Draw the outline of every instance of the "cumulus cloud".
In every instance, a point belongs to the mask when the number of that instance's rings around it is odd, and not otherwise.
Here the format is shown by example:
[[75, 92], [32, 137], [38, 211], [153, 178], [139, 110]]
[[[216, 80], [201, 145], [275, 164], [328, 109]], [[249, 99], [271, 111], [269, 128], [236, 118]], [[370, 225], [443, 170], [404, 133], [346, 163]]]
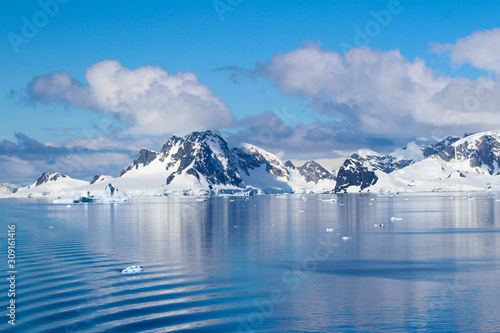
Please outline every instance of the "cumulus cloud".
[[436, 75], [425, 63], [422, 59], [408, 60], [397, 50], [385, 52], [371, 50], [367, 47], [353, 49], [342, 55], [334, 51], [328, 51], [316, 46], [309, 46], [283, 54], [276, 55], [268, 61], [257, 66], [257, 72], [278, 87], [283, 93], [298, 96], [310, 101], [313, 108], [340, 121], [345, 130], [374, 136], [383, 135], [390, 137], [429, 135], [437, 127], [461, 131], [465, 128], [475, 130], [487, 129], [500, 126], [500, 119], [497, 106], [500, 99], [500, 91], [494, 81], [485, 77], [474, 80]]
[[451, 60], [455, 64], [460, 65], [468, 63], [477, 68], [498, 74], [500, 74], [500, 28], [495, 28], [491, 30], [477, 31], [468, 36], [459, 39], [453, 44], [434, 44], [432, 50], [437, 53], [449, 52]]
[[35, 77], [28, 86], [28, 93], [32, 103], [43, 102], [57, 102], [85, 109], [91, 109], [116, 115], [129, 126], [127, 133], [138, 135], [142, 134], [155, 135], [205, 128], [218, 128], [230, 126], [232, 122], [233, 117], [228, 107], [207, 86], [203, 85], [195, 74], [190, 72], [180, 72], [174, 75], [170, 74], [161, 68], [152, 66], [142, 67], [132, 70], [125, 68], [117, 61], [106, 60], [95, 64], [86, 70], [85, 77], [88, 84], [82, 84], [71, 76], [68, 72], [62, 71]]

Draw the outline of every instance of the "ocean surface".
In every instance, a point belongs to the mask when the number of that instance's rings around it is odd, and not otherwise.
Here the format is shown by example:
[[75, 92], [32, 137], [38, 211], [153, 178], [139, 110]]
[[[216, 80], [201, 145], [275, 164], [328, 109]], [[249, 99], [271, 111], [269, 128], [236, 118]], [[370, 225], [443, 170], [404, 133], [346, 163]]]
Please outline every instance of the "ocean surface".
[[[478, 193], [387, 195], [338, 195], [338, 202], [325, 201], [333, 196], [297, 196], [215, 197], [202, 201], [189, 197], [141, 198], [125, 204], [89, 204], [57, 205], [47, 200], [0, 200], [0, 245], [3, 256], [3, 277], [8, 276], [7, 255], [8, 225], [16, 225], [15, 326], [8, 324], [9, 282], [6, 278], [0, 284], [2, 308], [0, 331], [27, 332], [386, 332], [500, 332], [500, 203], [498, 194]], [[143, 265], [144, 272], [130, 275], [122, 274], [121, 270], [132, 265]]]

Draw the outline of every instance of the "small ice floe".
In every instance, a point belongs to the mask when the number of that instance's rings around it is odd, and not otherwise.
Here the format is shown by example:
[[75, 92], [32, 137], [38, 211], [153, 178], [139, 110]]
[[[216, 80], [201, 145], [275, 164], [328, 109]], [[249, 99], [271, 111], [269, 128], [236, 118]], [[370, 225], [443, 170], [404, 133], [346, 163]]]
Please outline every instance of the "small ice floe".
[[334, 228], [326, 228], [326, 232], [334, 232]]
[[232, 199], [228, 201], [232, 202], [236, 202], [235, 201], [234, 199]]
[[304, 213], [304, 210], [300, 210], [297, 212], [301, 213]]
[[496, 199], [495, 201], [500, 202], [500, 199]]
[[338, 202], [338, 200], [334, 198], [329, 198], [331, 199], [324, 199], [321, 201], [326, 202]]
[[135, 266], [130, 266], [123, 270], [122, 271], [123, 274], [133, 274], [142, 272], [143, 270], [142, 266], [137, 266], [133, 265]]
[[49, 229], [53, 229], [54, 227], [53, 226], [49, 226]]
[[372, 224], [373, 227], [383, 227], [386, 225], [382, 224]]
[[370, 206], [374, 204], [373, 203], [369, 203]]
[[404, 198], [404, 201], [408, 201], [409, 199], [408, 198]]
[[353, 237], [344, 236], [343, 235], [342, 240], [346, 241], [347, 240], [351, 240], [352, 238]]
[[72, 206], [71, 205], [67, 205], [66, 208], [72, 208]]
[[196, 202], [203, 202], [208, 200], [205, 198], [198, 198], [197, 197]]
[[394, 222], [395, 221], [402, 221], [403, 219], [404, 218], [396, 217], [391, 217], [391, 219], [390, 220]]

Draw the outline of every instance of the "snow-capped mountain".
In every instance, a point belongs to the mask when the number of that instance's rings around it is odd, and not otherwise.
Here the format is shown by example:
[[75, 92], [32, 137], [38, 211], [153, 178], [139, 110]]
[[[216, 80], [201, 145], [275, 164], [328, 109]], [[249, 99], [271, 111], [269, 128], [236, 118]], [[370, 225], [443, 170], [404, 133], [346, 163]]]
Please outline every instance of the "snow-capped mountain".
[[139, 152], [138, 158], [129, 166], [122, 170], [120, 179], [124, 180], [150, 183], [159, 190], [183, 191], [187, 190], [198, 191], [219, 189], [225, 187], [235, 189], [246, 187], [238, 172], [238, 162], [233, 155], [224, 139], [213, 131], [204, 132], [194, 132], [183, 137], [174, 136], [166, 142], [160, 152], [143, 149]]
[[500, 131], [483, 132], [462, 138], [451, 137], [432, 145], [419, 146], [414, 142], [386, 156], [367, 150], [360, 150], [344, 161], [336, 175], [314, 161], [309, 161], [298, 167], [290, 161], [284, 163], [275, 155], [249, 143], [230, 148], [222, 136], [211, 130], [171, 137], [159, 152], [144, 148], [140, 150], [136, 159], [128, 166], [123, 169], [119, 177], [97, 175], [90, 182], [73, 179], [61, 173], [44, 173], [32, 184], [13, 193], [14, 189], [4, 190], [5, 196], [22, 197], [82, 197], [88, 195], [113, 198], [114, 189], [119, 188], [122, 196], [161, 195], [179, 194], [184, 195], [193, 195], [235, 193], [293, 193], [372, 192], [435, 191], [500, 189]]
[[90, 184], [84, 181], [73, 179], [66, 175], [59, 173], [52, 173], [44, 172], [35, 182], [28, 186], [21, 188], [17, 192], [13, 194], [13, 197], [34, 197], [53, 196], [61, 192], [66, 191], [70, 191], [76, 188]]
[[328, 171], [315, 162], [310, 162], [296, 170], [289, 170], [277, 156], [253, 145], [245, 144], [238, 147], [230, 148], [224, 138], [215, 132], [209, 131], [195, 132], [182, 136], [174, 136], [167, 141], [159, 152], [153, 151], [145, 148], [140, 150], [137, 158], [128, 166], [124, 168], [118, 178], [97, 174], [91, 182], [75, 181], [65, 175], [43, 173], [36, 182], [20, 191], [19, 196], [55, 196], [94, 193], [104, 194], [104, 185], [111, 183], [130, 195], [160, 195], [177, 194], [192, 195], [243, 192], [278, 193], [300, 191], [321, 191], [334, 188], [334, 178]]
[[291, 185], [295, 193], [325, 193], [330, 191], [335, 185], [335, 175], [318, 163], [314, 161], [309, 161], [305, 163], [300, 167], [296, 167], [291, 161], [287, 161], [284, 165], [288, 172], [289, 176], [289, 184]]
[[350, 187], [350, 190], [361, 191], [377, 183], [378, 178], [374, 171], [374, 167], [369, 164], [366, 160], [362, 161], [358, 160], [359, 155], [355, 154], [352, 157], [347, 159], [340, 168], [337, 174], [337, 180], [335, 188], [333, 192], [337, 193], [342, 192], [347, 192]]
[[15, 194], [18, 190], [20, 188], [16, 185], [11, 184], [7, 183], [1, 183], [0, 186], [0, 198], [4, 198], [11, 197], [14, 192]]
[[112, 176], [100, 175], [96, 175], [92, 180], [90, 183], [90, 185], [96, 184], [107, 183], [108, 183], [114, 179]]
[[335, 175], [334, 175], [318, 163], [314, 161], [309, 161], [297, 169], [307, 182], [313, 182], [317, 185], [320, 180], [334, 180], [336, 179]]
[[500, 131], [491, 131], [471, 135], [458, 140], [444, 147], [439, 151], [425, 159], [406, 168], [394, 172], [392, 176], [409, 181], [409, 186], [414, 190], [420, 191], [429, 190], [485, 190], [489, 189], [500, 190]]
[[336, 192], [381, 191], [418, 191], [463, 190], [481, 190], [495, 188], [500, 179], [490, 177], [500, 173], [500, 131], [490, 131], [467, 136], [461, 139], [457, 137], [449, 137], [434, 144], [419, 146], [414, 142], [386, 156], [382, 156], [374, 152], [364, 150], [354, 154], [344, 162], [337, 175]]
[[[124, 169], [116, 183], [125, 189], [131, 187], [132, 183], [138, 184], [147, 182], [151, 185], [150, 189], [155, 188], [156, 194], [180, 194], [228, 193], [246, 191], [256, 191], [265, 193], [286, 192], [291, 192], [308, 187], [315, 188], [319, 185], [328, 188], [334, 186], [333, 178], [331, 174], [318, 164], [308, 164], [300, 168], [297, 172], [286, 167], [277, 156], [251, 144], [244, 144], [238, 147], [230, 148], [224, 138], [215, 132], [209, 130], [201, 132], [194, 132], [183, 137], [175, 136], [168, 140], [160, 152], [143, 149], [139, 152], [138, 158], [129, 166]], [[329, 184], [318, 184], [325, 179], [331, 180]], [[139, 189], [132, 189], [135, 194]]]
[[382, 171], [386, 173], [390, 173], [396, 170], [401, 169], [415, 162], [415, 160], [411, 159], [399, 159], [393, 156], [389, 155], [383, 156], [376, 154], [364, 155], [360, 155], [359, 152], [353, 154], [350, 158], [360, 162], [363, 164], [372, 166], [374, 169]]
[[479, 173], [487, 173], [491, 175], [498, 175], [500, 172], [500, 131], [492, 131], [471, 135], [465, 138], [456, 141], [436, 153], [440, 158], [446, 162], [458, 164], [462, 170], [466, 171], [470, 168]]
[[[338, 193], [343, 192], [361, 191], [376, 184], [379, 178], [378, 174], [389, 174], [396, 170], [404, 168], [414, 163], [416, 160], [399, 158], [392, 155], [387, 155], [383, 156], [375, 152], [368, 150], [360, 150], [345, 161], [337, 173], [337, 180], [334, 192]], [[409, 155], [398, 154], [407, 158]]]

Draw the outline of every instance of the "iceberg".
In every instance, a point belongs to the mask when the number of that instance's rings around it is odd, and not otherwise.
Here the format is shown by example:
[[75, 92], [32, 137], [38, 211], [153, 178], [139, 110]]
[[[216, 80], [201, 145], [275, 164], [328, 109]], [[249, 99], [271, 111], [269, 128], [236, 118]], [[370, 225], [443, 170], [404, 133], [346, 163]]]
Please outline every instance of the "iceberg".
[[142, 272], [143, 270], [142, 266], [137, 266], [133, 265], [135, 266], [130, 266], [123, 270], [122, 271], [123, 274], [133, 274]]

